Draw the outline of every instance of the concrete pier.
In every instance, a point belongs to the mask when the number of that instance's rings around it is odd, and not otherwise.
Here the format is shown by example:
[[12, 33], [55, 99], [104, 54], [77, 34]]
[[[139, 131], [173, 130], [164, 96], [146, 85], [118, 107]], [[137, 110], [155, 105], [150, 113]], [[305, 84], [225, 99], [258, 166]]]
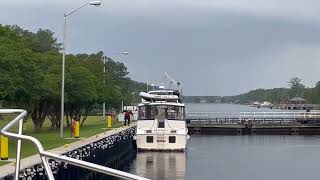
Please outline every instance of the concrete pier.
[[[85, 155], [83, 151], [83, 149], [90, 149], [91, 146], [93, 150], [96, 150], [102, 148], [106, 150], [110, 147], [116, 146], [116, 141], [119, 141], [123, 132], [130, 133], [129, 137], [130, 136], [132, 136], [134, 132], [134, 128], [135, 124], [130, 126], [122, 127], [110, 130], [103, 133], [99, 134], [77, 141], [73, 143], [50, 150], [49, 151], [56, 154], [64, 155], [75, 158], [80, 159], [87, 160], [86, 158], [90, 157], [90, 152]], [[36, 169], [41, 171], [41, 161], [39, 155], [35, 155], [30, 157], [22, 159], [21, 162], [21, 173], [25, 174], [28, 169], [34, 170]], [[0, 180], [12, 178], [15, 170], [14, 162], [6, 165], [0, 167]], [[51, 168], [57, 170], [61, 165], [54, 161], [51, 161]], [[66, 177], [62, 177], [60, 173], [60, 175], [56, 174], [59, 179], [69, 179]], [[117, 150], [113, 150], [115, 153], [109, 153], [110, 155], [117, 154]], [[108, 163], [112, 162], [107, 162], [107, 159], [102, 159], [104, 162]], [[91, 152], [92, 155], [96, 156], [95, 154]], [[79, 152], [81, 153], [83, 152], [80, 156]], [[38, 166], [40, 168], [34, 168]], [[120, 150], [118, 153], [121, 154]], [[127, 137], [121, 139], [126, 139]], [[43, 172], [43, 167], [42, 170]]]

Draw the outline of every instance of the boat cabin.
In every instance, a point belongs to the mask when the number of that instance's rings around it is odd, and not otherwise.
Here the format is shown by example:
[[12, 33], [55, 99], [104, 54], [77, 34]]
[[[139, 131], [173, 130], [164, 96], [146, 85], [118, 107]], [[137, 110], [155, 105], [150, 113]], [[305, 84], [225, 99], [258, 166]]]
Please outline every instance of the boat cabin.
[[184, 120], [185, 118], [185, 107], [183, 104], [171, 103], [149, 103], [147, 104], [140, 104], [138, 107], [138, 119], [141, 120], [150, 120], [159, 119], [178, 120]]

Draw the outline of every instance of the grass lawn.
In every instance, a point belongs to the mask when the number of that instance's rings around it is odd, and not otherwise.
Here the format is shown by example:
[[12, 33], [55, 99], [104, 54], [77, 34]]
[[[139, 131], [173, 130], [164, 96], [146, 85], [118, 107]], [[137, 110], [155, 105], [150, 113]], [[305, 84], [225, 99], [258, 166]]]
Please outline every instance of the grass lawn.
[[[46, 120], [43, 126], [43, 129], [39, 132], [35, 132], [34, 129], [33, 124], [31, 119], [28, 119], [25, 123], [24, 130], [23, 134], [29, 135], [34, 137], [38, 139], [42, 144], [45, 150], [51, 149], [67, 144], [71, 143], [78, 140], [64, 139], [60, 138], [60, 129], [54, 130], [50, 129], [50, 121]], [[89, 116], [82, 127], [80, 127], [80, 137], [87, 137], [107, 131], [105, 129], [101, 129], [106, 127], [106, 121], [103, 121], [101, 116]], [[22, 157], [27, 157], [36, 154], [37, 150], [33, 144], [26, 141], [22, 141]], [[9, 158], [15, 158], [16, 152], [16, 140], [12, 139], [9, 139]], [[0, 119], [0, 128], [1, 128], [14, 118], [13, 116], [9, 117], [10, 116], [6, 116], [2, 119]], [[66, 138], [71, 137], [70, 128], [64, 128], [64, 137]], [[112, 127], [119, 127], [123, 124], [117, 123]], [[13, 128], [10, 132], [17, 131], [17, 127]], [[0, 166], [8, 163], [6, 162], [0, 162]]]

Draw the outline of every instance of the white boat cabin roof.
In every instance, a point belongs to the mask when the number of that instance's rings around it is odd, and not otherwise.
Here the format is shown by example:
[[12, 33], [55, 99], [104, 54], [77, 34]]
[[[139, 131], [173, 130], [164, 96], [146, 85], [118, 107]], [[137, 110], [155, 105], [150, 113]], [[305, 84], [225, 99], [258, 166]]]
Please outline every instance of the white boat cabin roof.
[[184, 107], [186, 106], [182, 103], [172, 102], [162, 101], [164, 102], [160, 101], [155, 101], [157, 102], [147, 102], [141, 103], [137, 106], [139, 107], [148, 105], [146, 106], [153, 106], [162, 105], [175, 106]]
[[178, 92], [177, 90], [166, 89], [162, 89], [160, 90], [156, 90], [147, 92], [150, 94], [167, 94], [165, 95], [169, 94], [172, 94]]

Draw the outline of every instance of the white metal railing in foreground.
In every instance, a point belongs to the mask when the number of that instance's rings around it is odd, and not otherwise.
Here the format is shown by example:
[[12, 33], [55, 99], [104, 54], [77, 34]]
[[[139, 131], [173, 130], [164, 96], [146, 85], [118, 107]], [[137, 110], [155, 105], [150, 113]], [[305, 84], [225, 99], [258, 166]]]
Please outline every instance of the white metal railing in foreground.
[[[80, 167], [88, 169], [94, 171], [124, 179], [137, 180], [147, 180], [146, 178], [135, 175], [114, 169], [84, 161], [68, 157], [63, 155], [59, 155], [45, 151], [39, 140], [33, 137], [24, 135], [22, 134], [23, 128], [23, 119], [27, 114], [26, 110], [16, 109], [0, 109], [0, 114], [7, 114], [18, 113], [20, 114], [16, 117], [4, 127], [1, 130], [1, 134], [8, 137], [17, 139], [17, 152], [16, 159], [15, 176], [15, 180], [18, 180], [19, 176], [21, 157], [21, 140], [27, 140], [32, 142], [37, 148], [47, 175], [49, 180], [54, 180], [53, 174], [48, 162], [48, 158], [57, 160], [61, 161]], [[18, 134], [16, 133], [9, 132], [9, 130], [15, 123], [19, 123]]]

